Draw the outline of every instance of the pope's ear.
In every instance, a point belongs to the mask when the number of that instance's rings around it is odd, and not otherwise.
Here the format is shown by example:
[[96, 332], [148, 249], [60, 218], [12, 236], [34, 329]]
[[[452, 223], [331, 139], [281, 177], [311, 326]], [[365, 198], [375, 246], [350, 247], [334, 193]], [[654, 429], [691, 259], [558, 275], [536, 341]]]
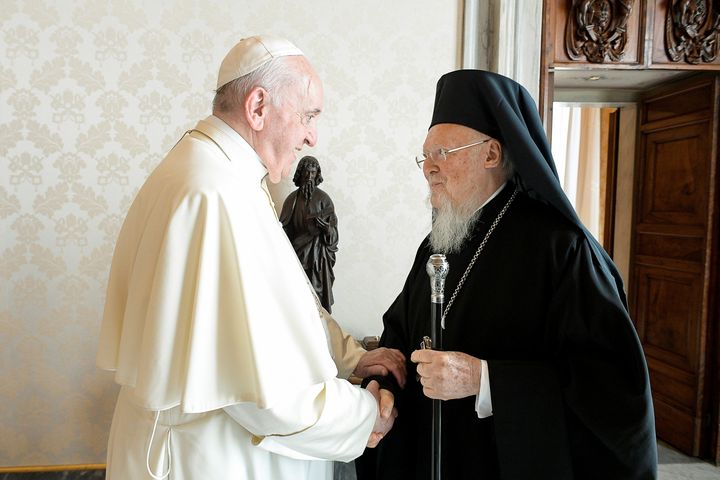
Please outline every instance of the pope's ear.
[[267, 91], [263, 88], [258, 86], [253, 88], [245, 98], [244, 109], [244, 113], [248, 124], [253, 130], [258, 131], [262, 130], [268, 114], [269, 106], [269, 96]]
[[502, 147], [498, 141], [492, 138], [488, 144], [488, 153], [484, 161], [484, 168], [495, 168], [501, 166], [502, 151]]

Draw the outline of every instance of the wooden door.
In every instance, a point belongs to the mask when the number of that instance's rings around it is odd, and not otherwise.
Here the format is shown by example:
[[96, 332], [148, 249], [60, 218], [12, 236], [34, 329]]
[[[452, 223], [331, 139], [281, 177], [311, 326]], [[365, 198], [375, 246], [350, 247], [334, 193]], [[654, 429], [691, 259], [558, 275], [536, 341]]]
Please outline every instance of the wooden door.
[[689, 455], [714, 458], [717, 450], [717, 387], [718, 383], [717, 332], [715, 325], [719, 320], [717, 299], [718, 195], [718, 79], [713, 76], [692, 79], [650, 92], [642, 102], [634, 199], [633, 238], [629, 292], [632, 313], [647, 357], [652, 386], [658, 437]]
[[600, 210], [600, 219], [599, 223], [602, 230], [601, 245], [612, 258], [614, 249], [616, 190], [617, 182], [617, 174], [619, 127], [619, 108], [601, 108], [601, 131], [600, 200], [602, 206]]

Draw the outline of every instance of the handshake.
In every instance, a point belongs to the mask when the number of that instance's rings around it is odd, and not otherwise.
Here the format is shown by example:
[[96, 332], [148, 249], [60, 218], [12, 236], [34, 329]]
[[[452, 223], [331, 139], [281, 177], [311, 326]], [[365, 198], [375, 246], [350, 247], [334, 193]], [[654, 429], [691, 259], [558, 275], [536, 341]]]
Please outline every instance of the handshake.
[[374, 426], [367, 443], [367, 447], [372, 448], [376, 447], [380, 441], [391, 429], [397, 416], [397, 410], [394, 406], [394, 397], [393, 393], [385, 389], [381, 389], [377, 381], [373, 380], [367, 385], [366, 390], [373, 394], [378, 404], [378, 414], [376, 418]]
[[[353, 373], [362, 378], [370, 377], [376, 375], [384, 376], [392, 374], [395, 378], [399, 387], [404, 387], [407, 374], [405, 356], [398, 350], [381, 347], [366, 352], [360, 359]], [[373, 380], [367, 384], [366, 389], [374, 396], [378, 406], [378, 413], [373, 429], [366, 446], [373, 449], [391, 429], [397, 416], [397, 410], [394, 406], [394, 396], [392, 392], [381, 388], [377, 381]]]
[[[480, 388], [481, 360], [461, 352], [441, 351], [423, 349], [414, 351], [410, 360], [417, 365], [418, 379], [422, 385], [424, 395], [431, 399], [450, 400], [478, 394]], [[383, 376], [392, 375], [400, 388], [404, 388], [407, 375], [405, 356], [397, 350], [381, 347], [363, 354], [353, 374], [363, 378], [378, 375]], [[394, 395], [390, 390], [382, 389], [377, 381], [373, 380], [368, 383], [366, 388], [376, 399], [378, 406], [378, 413], [373, 430], [367, 442], [367, 447], [374, 448], [391, 429], [397, 416], [397, 410], [394, 406]]]

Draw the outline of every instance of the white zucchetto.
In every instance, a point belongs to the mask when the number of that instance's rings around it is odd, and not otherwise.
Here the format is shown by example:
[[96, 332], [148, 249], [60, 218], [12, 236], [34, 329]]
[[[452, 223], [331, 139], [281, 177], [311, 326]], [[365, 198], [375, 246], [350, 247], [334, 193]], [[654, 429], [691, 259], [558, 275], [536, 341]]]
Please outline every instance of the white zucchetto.
[[252, 72], [274, 58], [285, 56], [303, 55], [302, 51], [286, 39], [270, 35], [258, 35], [243, 39], [230, 50], [221, 63], [218, 76], [217, 89], [234, 80]]

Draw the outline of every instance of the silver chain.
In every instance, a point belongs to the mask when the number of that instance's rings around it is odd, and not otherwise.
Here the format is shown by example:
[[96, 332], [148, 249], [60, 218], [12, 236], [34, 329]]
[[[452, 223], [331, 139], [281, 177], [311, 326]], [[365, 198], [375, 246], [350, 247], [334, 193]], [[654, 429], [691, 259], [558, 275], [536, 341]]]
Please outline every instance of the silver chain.
[[454, 291], [443, 313], [441, 320], [442, 328], [445, 328], [445, 319], [449, 311], [468, 276], [474, 264], [484, 248], [489, 238], [515, 198], [517, 194], [517, 189], [515, 189], [510, 198], [494, 220], [485, 236], [471, 260]]

